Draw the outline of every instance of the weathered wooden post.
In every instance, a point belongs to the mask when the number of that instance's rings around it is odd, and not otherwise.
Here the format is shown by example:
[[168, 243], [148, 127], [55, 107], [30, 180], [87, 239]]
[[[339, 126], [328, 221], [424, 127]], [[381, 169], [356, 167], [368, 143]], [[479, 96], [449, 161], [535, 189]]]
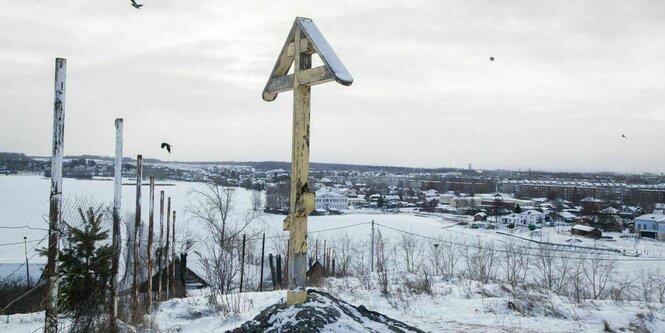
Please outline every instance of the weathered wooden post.
[[[290, 232], [290, 245], [288, 251], [288, 282], [287, 305], [298, 304], [306, 301], [307, 239], [307, 217], [315, 206], [315, 195], [308, 188], [309, 157], [310, 99], [311, 86], [335, 80], [339, 83], [347, 86], [352, 84], [353, 79], [311, 19], [307, 18], [297, 17], [290, 31], [263, 92], [262, 97], [265, 101], [273, 101], [278, 93], [293, 90], [293, 129], [290, 204], [290, 213], [284, 221], [284, 229]], [[319, 55], [324, 65], [311, 69], [311, 58], [314, 53]], [[294, 67], [293, 75], [287, 75], [292, 63]]]
[[173, 213], [172, 228], [171, 236], [172, 234], [171, 251], [171, 263], [172, 261], [170, 280], [172, 293], [175, 298], [176, 292], [176, 281], [175, 277], [176, 259], [175, 255], [176, 241], [175, 231], [176, 232], [175, 226], [176, 224], [176, 212], [174, 209]]
[[283, 286], [282, 279], [283, 275], [282, 270], [282, 259], [280, 254], [276, 255], [276, 265], [277, 283], [278, 287], [280, 290]]
[[323, 251], [323, 255], [322, 262], [324, 268], [326, 268], [326, 263], [327, 265], [326, 259], [327, 259], [326, 255], [327, 251], [326, 245], [326, 240], [324, 239]]
[[164, 280], [165, 278], [166, 299], [170, 299], [169, 276], [169, 258], [170, 240], [171, 206], [171, 197], [168, 197], [167, 202], [167, 222], [166, 243], [164, 253], [164, 259], [165, 271]]
[[246, 236], [247, 235], [243, 234], [242, 246], [241, 259], [241, 263], [240, 282], [240, 286], [239, 291], [241, 294], [243, 289], [244, 271], [245, 249], [246, 237]]
[[139, 281], [140, 269], [140, 249], [141, 211], [141, 197], [142, 175], [142, 155], [137, 155], [136, 178], [136, 191], [135, 214], [134, 239], [133, 247], [134, 245], [133, 254], [133, 273], [132, 296], [132, 314], [135, 321], [139, 321], [139, 287], [140, 279]]
[[49, 214], [49, 230], [47, 272], [46, 271], [47, 283], [47, 294], [45, 306], [45, 320], [44, 333], [58, 332], [58, 295], [59, 291], [58, 280], [58, 268], [59, 236], [62, 219], [62, 171], [64, 151], [64, 138], [66, 79], [66, 59], [56, 58], [55, 65], [55, 90], [53, 121], [53, 139], [51, 173], [50, 203]]
[[121, 250], [121, 236], [120, 232], [121, 216], [121, 197], [122, 175], [123, 132], [123, 119], [118, 117], [115, 121], [116, 136], [115, 141], [114, 183], [114, 196], [112, 218], [113, 218], [112, 235], [112, 251], [113, 255], [112, 260], [111, 295], [110, 327], [112, 332], [118, 332], [117, 320], [118, 312], [118, 282], [119, 262]]
[[154, 232], [153, 234], [154, 214], [154, 178], [152, 175], [149, 180], [150, 191], [149, 206], [149, 221], [148, 228], [147, 251], [147, 291], [148, 313], [152, 313], [153, 309], [153, 305], [152, 280], [153, 264], [152, 253], [152, 247]]
[[265, 233], [263, 233], [262, 240], [261, 254], [260, 267], [260, 277], [259, 286], [259, 290], [261, 293], [263, 289], [263, 285], [264, 265], [264, 260], [265, 254], [264, 256], [265, 242]]
[[275, 272], [275, 268], [273, 260], [273, 255], [271, 252], [269, 255], [269, 265], [271, 274], [271, 278], [272, 282], [273, 290], [276, 290], [277, 284], [276, 276]]
[[158, 250], [159, 248], [158, 255], [158, 288], [157, 299], [160, 300], [162, 299], [162, 275], [164, 252], [163, 244], [164, 226], [163, 224], [164, 220], [164, 191], [160, 191], [160, 234], [159, 243]]
[[24, 247], [26, 270], [27, 288], [30, 289], [31, 283], [30, 278], [29, 265], [29, 261], [27, 247], [27, 236], [24, 236]]

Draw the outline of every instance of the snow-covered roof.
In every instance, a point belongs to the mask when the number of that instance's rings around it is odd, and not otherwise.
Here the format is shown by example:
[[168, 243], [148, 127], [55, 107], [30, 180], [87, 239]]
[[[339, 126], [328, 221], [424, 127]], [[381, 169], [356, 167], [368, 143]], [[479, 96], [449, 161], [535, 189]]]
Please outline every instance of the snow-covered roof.
[[574, 229], [583, 231], [588, 232], [592, 231], [597, 228], [595, 228], [590, 226], [581, 225], [577, 224], [578, 225], [574, 225], [571, 229]]
[[661, 223], [661, 222], [665, 222], [665, 215], [657, 214], [645, 214], [635, 218], [635, 221], [639, 220], [642, 221], [651, 221]]

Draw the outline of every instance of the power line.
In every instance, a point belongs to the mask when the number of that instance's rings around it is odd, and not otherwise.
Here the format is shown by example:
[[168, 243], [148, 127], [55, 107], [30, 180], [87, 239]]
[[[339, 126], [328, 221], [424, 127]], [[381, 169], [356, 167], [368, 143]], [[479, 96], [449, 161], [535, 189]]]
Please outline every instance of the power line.
[[48, 229], [44, 228], [38, 228], [25, 225], [26, 226], [0, 226], [0, 229], [26, 229], [33, 230], [48, 231]]
[[24, 244], [24, 242], [30, 243], [39, 242], [40, 242], [44, 239], [40, 240], [37, 239], [33, 240], [29, 240], [20, 242], [16, 242], [0, 244], [0, 247], [14, 245]]
[[[444, 240], [422, 235], [415, 233], [386, 226], [379, 223], [374, 223], [377, 225], [388, 229], [426, 239], [439, 242], [447, 243], [452, 245], [456, 245], [469, 248], [475, 248], [481, 250], [489, 250], [504, 253], [509, 253], [517, 255], [523, 255], [539, 257], [554, 258], [565, 259], [580, 260], [584, 260], [584, 257], [556, 256], [538, 253], [514, 251], [509, 251], [496, 248], [489, 248], [478, 245], [468, 244]], [[609, 261], [645, 262], [660, 262], [665, 260], [659, 259], [630, 259], [610, 258], [604, 257], [606, 258], [594, 258], [594, 260]], [[575, 252], [577, 253], [584, 254], [581, 252]], [[542, 250], [537, 248], [536, 248], [538, 250]]]

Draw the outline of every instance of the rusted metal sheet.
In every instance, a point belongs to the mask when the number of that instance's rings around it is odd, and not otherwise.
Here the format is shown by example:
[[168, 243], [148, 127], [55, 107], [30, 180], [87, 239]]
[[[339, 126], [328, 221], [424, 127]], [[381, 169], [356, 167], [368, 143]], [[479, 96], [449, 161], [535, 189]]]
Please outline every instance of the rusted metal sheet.
[[48, 285], [45, 306], [45, 320], [44, 333], [53, 333], [58, 332], [58, 295], [59, 291], [58, 280], [58, 267], [59, 239], [60, 229], [62, 222], [62, 173], [64, 150], [65, 99], [66, 93], [66, 59], [56, 58], [55, 65], [54, 105], [53, 122], [53, 146], [52, 153], [50, 199], [49, 218], [49, 228], [48, 259], [46, 276]]

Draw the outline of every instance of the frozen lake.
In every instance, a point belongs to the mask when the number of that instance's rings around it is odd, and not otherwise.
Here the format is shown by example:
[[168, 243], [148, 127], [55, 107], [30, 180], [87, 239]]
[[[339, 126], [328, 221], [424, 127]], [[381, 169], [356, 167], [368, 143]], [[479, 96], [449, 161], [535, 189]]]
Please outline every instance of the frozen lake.
[[[492, 230], [472, 229], [460, 226], [452, 226], [453, 217], [423, 217], [410, 214], [349, 214], [326, 216], [310, 216], [308, 225], [309, 242], [312, 246], [318, 238], [321, 248], [324, 240], [330, 242], [344, 233], [354, 240], [358, 258], [367, 258], [372, 219], [377, 223], [376, 228], [388, 239], [394, 242], [400, 239], [403, 234], [390, 228], [409, 232], [428, 237], [441, 237], [446, 240], [471, 244], [480, 240], [496, 242], [499, 246], [502, 242], [518, 242], [530, 247], [537, 245], [499, 234]], [[39, 176], [0, 176], [0, 257], [0, 264], [19, 264], [25, 261], [23, 237], [28, 237], [28, 255], [31, 264], [45, 263], [46, 258], [36, 255], [35, 248], [45, 246], [50, 183], [50, 179]], [[156, 238], [158, 234], [159, 191], [164, 189], [166, 197], [172, 197], [172, 209], [177, 211], [178, 244], [182, 242], [183, 235], [197, 242], [207, 237], [206, 227], [188, 213], [186, 208], [197, 201], [197, 196], [192, 191], [205, 189], [204, 183], [159, 181], [170, 186], [156, 186], [155, 229]], [[616, 253], [608, 256], [619, 259], [620, 270], [625, 272], [646, 267], [661, 267], [665, 258], [665, 247], [663, 242], [643, 241], [636, 246], [632, 240], [619, 239], [619, 234], [613, 234], [616, 241], [603, 243], [581, 238], [579, 244], [584, 246], [625, 250], [638, 249], [643, 255], [638, 258], [624, 257]], [[80, 201], [111, 205], [113, 198], [113, 182], [108, 180], [87, 180], [65, 179], [62, 187], [67, 208]], [[282, 231], [283, 215], [264, 214], [246, 232], [266, 232], [266, 253], [282, 251], [286, 246], [286, 232]], [[251, 209], [252, 191], [236, 188], [234, 195], [234, 209], [239, 216]], [[123, 188], [123, 219], [131, 219], [135, 208], [135, 186], [126, 184]], [[571, 237], [569, 232], [560, 228], [546, 228], [544, 240], [565, 245]], [[148, 218], [148, 187], [144, 185], [142, 193], [143, 205], [142, 215], [145, 222]], [[516, 236], [530, 238], [528, 231], [516, 231]], [[250, 239], [256, 250], [260, 243], [260, 238]], [[417, 238], [423, 244], [434, 243], [431, 239]], [[132, 183], [132, 179], [126, 179], [125, 183]]]
[[[13, 229], [0, 229], [0, 244], [11, 244], [0, 247], [0, 263], [22, 263], [25, 259], [24, 252], [23, 237], [27, 237], [30, 263], [44, 263], [46, 259], [35, 254], [34, 247], [42, 247], [46, 242], [42, 240], [46, 235], [49, 202], [50, 180], [44, 176], [0, 176], [0, 226]], [[426, 235], [434, 235], [442, 232], [442, 226], [450, 224], [439, 218], [431, 218], [408, 215], [376, 215], [353, 214], [332, 216], [312, 216], [309, 220], [310, 241], [329, 239], [345, 232], [357, 240], [368, 240], [371, 228], [369, 222], [373, 220], [380, 224]], [[155, 210], [156, 236], [158, 231], [159, 191], [164, 189], [166, 197], [172, 197], [172, 209], [177, 211], [176, 227], [180, 230], [186, 226], [191, 237], [201, 239], [206, 237], [205, 228], [189, 214], [185, 208], [198, 200], [192, 191], [205, 189], [204, 183], [159, 181], [173, 186], [156, 186]], [[112, 205], [113, 197], [113, 182], [108, 180], [83, 180], [64, 178], [63, 193], [66, 207], [81, 201]], [[283, 215], [264, 214], [253, 226], [254, 230], [266, 232], [268, 238], [287, 234], [282, 229]], [[122, 202], [123, 218], [130, 218], [135, 211], [135, 185], [124, 185], [122, 189]], [[251, 209], [251, 191], [237, 187], [234, 196], [234, 211], [241, 213]], [[142, 188], [142, 215], [145, 222], [148, 218], [148, 186]], [[268, 252], [278, 239], [283, 239], [285, 243], [287, 238], [273, 238], [266, 242]], [[394, 236], [396, 232], [386, 229], [382, 231], [387, 237]], [[124, 183], [132, 183], [133, 179], [125, 179]], [[332, 228], [342, 229], [325, 231]]]

